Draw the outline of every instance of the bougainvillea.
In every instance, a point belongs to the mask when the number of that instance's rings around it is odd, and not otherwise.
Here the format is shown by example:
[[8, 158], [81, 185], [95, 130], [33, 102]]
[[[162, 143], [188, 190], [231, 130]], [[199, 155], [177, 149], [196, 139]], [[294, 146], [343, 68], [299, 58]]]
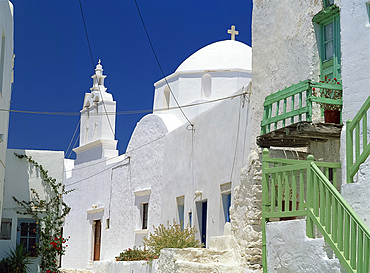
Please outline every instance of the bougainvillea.
[[55, 272], [60, 272], [58, 269], [58, 257], [65, 254], [66, 243], [70, 237], [64, 239], [61, 228], [65, 217], [69, 212], [71, 208], [63, 201], [62, 197], [73, 190], [66, 190], [64, 185], [48, 175], [48, 171], [41, 165], [29, 156], [14, 153], [20, 159], [24, 159], [38, 171], [42, 180], [42, 184], [46, 193], [45, 199], [42, 199], [39, 194], [35, 189], [31, 189], [31, 201], [19, 200], [13, 196], [13, 198], [23, 209], [22, 211], [18, 211], [19, 214], [30, 215], [36, 222], [36, 231], [38, 235], [38, 242], [36, 245], [37, 254], [41, 257], [41, 262], [40, 266], [42, 271], [48, 273]]

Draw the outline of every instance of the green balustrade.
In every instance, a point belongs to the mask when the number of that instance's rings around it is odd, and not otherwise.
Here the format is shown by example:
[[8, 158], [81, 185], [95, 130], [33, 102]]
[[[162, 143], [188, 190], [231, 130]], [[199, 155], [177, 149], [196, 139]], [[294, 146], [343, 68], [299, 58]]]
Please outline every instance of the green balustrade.
[[342, 84], [336, 84], [316, 82], [309, 80], [305, 80], [270, 95], [265, 98], [263, 118], [261, 124], [261, 133], [262, 135], [274, 130], [284, 127], [287, 125], [303, 121], [312, 121], [312, 103], [315, 102], [320, 104], [335, 105], [342, 106], [342, 99], [334, 98], [330, 95], [334, 93], [330, 91], [339, 91], [341, 98]]
[[306, 160], [293, 160], [269, 157], [268, 150], [264, 149], [263, 154], [262, 201], [262, 232], [263, 270], [267, 273], [266, 238], [266, 222], [273, 218], [306, 217], [306, 231], [308, 237], [314, 238], [314, 225], [318, 229], [329, 244], [344, 267], [350, 272], [369, 272], [370, 242], [370, 231], [336, 189], [340, 184], [340, 163], [316, 162], [311, 154]]
[[367, 159], [370, 154], [370, 143], [368, 143], [369, 133], [367, 125], [367, 118], [368, 112], [370, 105], [370, 96], [369, 96], [354, 118], [353, 120], [347, 120], [346, 125], [346, 161], [347, 183], [353, 183], [353, 178], [358, 171], [361, 164]]

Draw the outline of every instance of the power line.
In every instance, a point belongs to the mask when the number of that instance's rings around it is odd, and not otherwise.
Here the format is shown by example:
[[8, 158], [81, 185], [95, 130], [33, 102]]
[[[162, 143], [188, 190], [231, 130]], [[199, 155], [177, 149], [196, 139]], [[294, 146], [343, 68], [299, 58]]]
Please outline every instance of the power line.
[[[74, 185], [84, 181], [95, 176], [100, 174], [105, 171], [106, 171], [115, 167], [124, 160], [130, 157], [127, 157], [118, 162], [118, 163], [111, 166], [88, 177], [82, 179], [74, 182], [70, 184], [64, 186], [66, 186], [66, 187]], [[128, 154], [132, 153], [132, 152], [142, 148], [152, 143], [161, 139], [167, 135], [163, 135], [159, 137], [146, 143], [131, 150], [127, 151], [126, 151], [125, 155]], [[94, 165], [100, 164], [107, 161], [115, 159], [123, 155], [118, 155], [118, 156], [110, 158], [104, 161], [98, 162], [85, 166], [78, 168], [73, 168], [73, 170], [77, 170], [86, 168], [90, 167]]]
[[[92, 65], [93, 71], [94, 69], [94, 61], [90, 44], [88, 34], [86, 25], [84, 17], [83, 9], [82, 7], [81, 0], [79, 0], [81, 13], [83, 21], [86, 37], [88, 44]], [[113, 135], [113, 138], [115, 138], [115, 133], [111, 124], [109, 117], [107, 113], [106, 107], [102, 93], [100, 88], [99, 86], [99, 91], [101, 98], [104, 110], [106, 114], [108, 122], [109, 125]], [[117, 144], [119, 150], [119, 145], [117, 142]], [[100, 64], [100, 61], [99, 62]]]
[[[19, 113], [24, 114], [36, 114], [41, 115], [62, 116], [80, 116], [81, 112], [58, 112], [36, 111], [20, 110], [4, 109], [0, 109], [0, 111], [7, 112]], [[112, 112], [92, 114], [90, 114], [96, 116], [103, 115], [127, 115], [147, 113], [151, 113], [154, 109], [144, 109], [140, 110], [125, 110], [116, 112]], [[184, 105], [182, 105], [181, 108], [185, 108], [200, 105], [211, 103], [215, 102], [234, 98], [243, 95], [248, 94], [248, 92], [243, 92], [242, 94], [238, 94], [220, 98], [212, 100], [200, 102]], [[174, 106], [174, 107], [155, 109], [157, 111], [161, 111], [179, 109], [180, 107]]]
[[80, 9], [82, 17], [85, 33], [88, 45], [90, 56], [92, 64], [93, 68], [94, 66], [94, 62], [91, 48], [89, 39], [86, 25], [83, 11], [81, 0], [79, 0]]
[[144, 29], [148, 40], [151, 48], [163, 77], [164, 77], [166, 84], [169, 88], [171, 94], [178, 107], [188, 122], [191, 127], [195, 126], [190, 122], [190, 121], [182, 109], [173, 93], [171, 88], [168, 82], [163, 70], [161, 66], [158, 58], [155, 51], [147, 30], [141, 13], [138, 5], [136, 0], [134, 0], [136, 7], [138, 12]]

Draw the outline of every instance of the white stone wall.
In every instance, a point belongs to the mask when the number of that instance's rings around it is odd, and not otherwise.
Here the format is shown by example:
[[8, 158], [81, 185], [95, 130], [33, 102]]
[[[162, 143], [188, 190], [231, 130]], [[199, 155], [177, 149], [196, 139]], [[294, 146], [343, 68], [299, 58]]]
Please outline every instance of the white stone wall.
[[326, 251], [327, 247], [323, 238], [313, 239], [306, 237], [306, 225], [305, 220], [294, 220], [292, 221], [269, 222], [266, 226], [266, 236], [267, 258], [268, 267], [267, 272], [271, 273], [278, 272], [299, 272], [322, 273], [342, 273], [347, 272], [342, 267], [338, 259], [329, 257]]
[[[40, 194], [40, 198], [45, 198], [47, 194], [48, 194], [43, 185], [40, 176], [35, 167], [29, 164], [27, 160], [16, 157], [14, 153], [21, 154], [26, 154], [43, 166], [50, 176], [61, 182], [63, 178], [63, 165], [64, 155], [63, 151], [49, 151], [25, 150], [7, 149], [7, 170], [5, 179], [7, 183], [5, 188], [4, 199], [3, 218], [8, 218], [12, 219], [11, 236], [11, 240], [0, 240], [0, 253], [0, 260], [5, 256], [5, 252], [16, 246], [18, 219], [25, 218], [32, 218], [28, 215], [22, 215], [17, 213], [17, 211], [22, 211], [19, 205], [13, 200], [13, 196], [20, 200], [24, 200], [28, 201], [32, 199], [31, 192], [31, 188], [35, 189]], [[37, 272], [37, 259], [33, 259], [35, 263], [32, 266], [32, 272]]]
[[[13, 37], [13, 4], [7, 0], [0, 0], [0, 73], [2, 74], [0, 77], [0, 109], [10, 109], [11, 89], [11, 85], [13, 81], [13, 48], [14, 44]], [[0, 220], [3, 210], [3, 201], [5, 177], [6, 153], [8, 138], [8, 133], [9, 113], [5, 111], [1, 111], [0, 116]], [[2, 49], [4, 53], [4, 57], [2, 59]]]
[[[355, 0], [341, 0], [341, 35], [342, 57], [343, 100], [343, 108], [342, 117], [343, 121], [354, 118], [358, 111], [370, 94], [370, 80], [368, 76], [370, 72], [370, 50], [368, 46], [370, 42], [370, 26], [368, 12], [366, 5], [367, 1]], [[354, 178], [354, 184], [350, 185], [346, 185], [346, 135], [344, 126], [342, 131], [341, 144], [342, 180], [342, 194], [366, 224], [370, 228], [370, 209], [370, 202], [368, 197], [370, 193], [369, 180], [370, 182], [370, 157], [361, 165], [360, 169]], [[368, 137], [370, 133], [370, 120], [368, 115], [367, 123], [368, 133]], [[362, 125], [359, 132], [362, 136]], [[360, 144], [362, 149], [362, 140]]]

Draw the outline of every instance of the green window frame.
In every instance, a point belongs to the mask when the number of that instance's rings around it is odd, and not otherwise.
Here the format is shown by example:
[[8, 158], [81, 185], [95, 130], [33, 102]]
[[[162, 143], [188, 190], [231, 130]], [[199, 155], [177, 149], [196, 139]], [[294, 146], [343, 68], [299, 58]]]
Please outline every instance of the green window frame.
[[324, 7], [328, 7], [334, 5], [334, 0], [323, 0], [323, 3]]
[[341, 79], [341, 62], [340, 29], [340, 18], [339, 9], [335, 4], [325, 8], [313, 17], [313, 22], [318, 24], [320, 33], [318, 42], [320, 61], [320, 77], [322, 81], [326, 76], [331, 79], [334, 78]]

